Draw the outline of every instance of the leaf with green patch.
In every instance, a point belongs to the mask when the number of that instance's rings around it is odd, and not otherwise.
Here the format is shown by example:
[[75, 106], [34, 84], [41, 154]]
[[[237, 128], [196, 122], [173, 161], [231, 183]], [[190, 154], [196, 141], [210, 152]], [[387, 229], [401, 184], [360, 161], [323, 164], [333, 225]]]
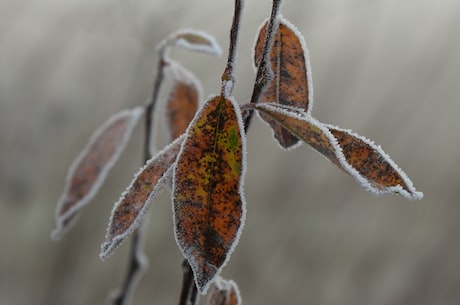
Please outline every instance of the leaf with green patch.
[[241, 298], [240, 293], [238, 287], [234, 281], [230, 280], [225, 280], [219, 277], [218, 277], [214, 283], [214, 288], [208, 298], [207, 305], [241, 305]]
[[115, 204], [111, 214], [106, 235], [106, 241], [102, 244], [100, 257], [103, 259], [112, 254], [116, 247], [131, 233], [138, 228], [153, 200], [159, 193], [170, 176], [182, 143], [186, 135], [183, 135], [175, 140], [164, 149], [146, 163], [137, 174], [127, 189], [122, 195], [119, 201]]
[[236, 244], [241, 233], [245, 217], [245, 202], [242, 183], [245, 172], [246, 165], [245, 161], [246, 147], [240, 110], [233, 98], [227, 98], [220, 96], [214, 96], [209, 99], [197, 114], [187, 130], [186, 137], [179, 154], [173, 177], [173, 194], [175, 234], [179, 247], [193, 270], [196, 284], [201, 293], [205, 293], [209, 285], [228, 260]]
[[376, 195], [382, 195], [392, 193], [398, 193], [410, 200], [421, 199], [424, 194], [416, 191], [412, 183], [405, 173], [400, 169], [382, 149], [371, 141], [363, 137], [346, 130], [321, 123], [305, 112], [298, 109], [286, 106], [271, 103], [269, 104], [260, 104], [255, 106], [257, 110], [263, 112], [300, 139], [311, 146], [347, 173], [353, 177], [367, 190]]
[[82, 151], [72, 164], [69, 169], [64, 190], [59, 200], [56, 210], [56, 219], [57, 227], [52, 233], [51, 237], [56, 240], [60, 238], [75, 221], [78, 213], [95, 195], [111, 169], [125, 147], [139, 118], [145, 112], [141, 106], [130, 110], [125, 110], [113, 116], [98, 129], [93, 134], [84, 150]]
[[[265, 90], [261, 95], [258, 102], [265, 103], [276, 103], [296, 107], [305, 110], [308, 114], [311, 110], [313, 101], [313, 92], [310, 62], [307, 48], [302, 35], [299, 32], [291, 23], [281, 16], [279, 21], [269, 55], [273, 77]], [[270, 125], [279, 144], [284, 148], [290, 148], [298, 143], [298, 138], [293, 135], [287, 130], [265, 115], [261, 114], [262, 119]], [[259, 33], [254, 49], [254, 64], [257, 68], [262, 59], [268, 23], [267, 20], [260, 29]]]

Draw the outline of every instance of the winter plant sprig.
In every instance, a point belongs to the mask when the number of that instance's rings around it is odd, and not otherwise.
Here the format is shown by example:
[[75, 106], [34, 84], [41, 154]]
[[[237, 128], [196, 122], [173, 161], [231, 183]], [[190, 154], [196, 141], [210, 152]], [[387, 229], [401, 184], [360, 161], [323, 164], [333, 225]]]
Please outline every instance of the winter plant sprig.
[[[416, 191], [411, 181], [380, 147], [369, 140], [348, 130], [320, 122], [312, 116], [313, 92], [310, 60], [305, 41], [294, 25], [280, 15], [281, 0], [274, 0], [270, 17], [259, 28], [254, 48], [253, 59], [256, 73], [251, 100], [247, 103], [238, 103], [232, 94], [235, 83], [235, 67], [243, 0], [235, 0], [235, 10], [230, 34], [227, 64], [221, 77], [220, 93], [211, 96], [200, 106], [201, 85], [193, 74], [168, 56], [170, 49], [176, 47], [217, 55], [222, 51], [212, 36], [197, 30], [184, 30], [173, 33], [159, 44], [157, 72], [152, 95], [145, 105], [122, 111], [114, 115], [95, 132], [84, 149], [70, 167], [64, 190], [56, 209], [56, 228], [52, 233], [52, 239], [59, 239], [76, 220], [81, 210], [94, 196], [126, 145], [138, 121], [144, 117], [145, 133], [143, 165], [112, 210], [105, 240], [102, 245], [100, 257], [105, 260], [128, 236], [133, 235], [128, 273], [112, 303], [128, 305], [141, 274], [145, 269], [145, 256], [142, 251], [144, 218], [156, 196], [167, 185], [171, 185], [175, 237], [183, 257], [183, 282], [179, 305], [197, 304], [199, 294], [206, 294], [212, 285], [207, 304], [220, 305], [241, 305], [241, 298], [235, 282], [221, 278], [219, 274], [235, 249], [244, 225], [246, 210], [243, 182], [246, 171], [246, 136], [255, 112], [272, 129], [274, 137], [283, 149], [290, 149], [306, 143], [352, 177], [365, 189], [376, 195], [397, 193], [410, 200], [421, 199], [424, 194]], [[159, 151], [152, 147], [155, 132], [153, 121], [160, 109], [165, 122], [169, 144]], [[158, 98], [164, 79], [171, 79], [173, 84], [167, 98]]]

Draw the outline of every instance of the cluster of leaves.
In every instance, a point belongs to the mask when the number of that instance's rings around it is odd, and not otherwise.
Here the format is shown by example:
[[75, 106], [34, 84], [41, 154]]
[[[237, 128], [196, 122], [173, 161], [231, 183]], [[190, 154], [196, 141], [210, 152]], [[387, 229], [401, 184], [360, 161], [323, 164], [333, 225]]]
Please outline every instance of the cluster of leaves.
[[[170, 47], [180, 47], [218, 55], [221, 51], [214, 39], [205, 33], [191, 30], [174, 33], [159, 45], [159, 68], [153, 96], [146, 106], [123, 111], [113, 117], [96, 131], [86, 147], [70, 168], [65, 189], [57, 207], [57, 227], [52, 236], [57, 239], [67, 230], [83, 206], [90, 201], [125, 146], [136, 124], [143, 115], [146, 120], [146, 162], [114, 207], [110, 217], [105, 241], [102, 245], [101, 258], [107, 258], [127, 236], [138, 231], [143, 219], [153, 200], [171, 178], [174, 221], [174, 231], [178, 245], [185, 259], [184, 280], [189, 266], [195, 282], [184, 284], [185, 295], [181, 304], [196, 303], [196, 288], [204, 295], [212, 283], [214, 285], [207, 304], [240, 304], [241, 300], [235, 282], [221, 279], [219, 274], [236, 246], [244, 224], [246, 211], [243, 184], [246, 168], [246, 135], [254, 112], [271, 127], [275, 138], [283, 149], [290, 149], [303, 142], [309, 145], [355, 179], [367, 190], [376, 195], [398, 193], [409, 199], [419, 199], [424, 195], [416, 191], [411, 182], [382, 149], [371, 141], [350, 131], [322, 123], [311, 116], [313, 101], [312, 78], [308, 52], [303, 38], [294, 26], [279, 14], [280, 1], [273, 1], [272, 15], [259, 29], [254, 49], [254, 63], [257, 73], [251, 102], [239, 105], [233, 96], [235, 55], [241, 10], [241, 1], [236, 0], [234, 18], [230, 35], [230, 45], [227, 65], [223, 74], [220, 94], [210, 96], [200, 108], [200, 82], [188, 71], [168, 56]], [[149, 150], [153, 115], [162, 81], [166, 77], [172, 78], [173, 84], [168, 100], [163, 101], [170, 143], [152, 157]], [[126, 300], [116, 304], [126, 304]]]

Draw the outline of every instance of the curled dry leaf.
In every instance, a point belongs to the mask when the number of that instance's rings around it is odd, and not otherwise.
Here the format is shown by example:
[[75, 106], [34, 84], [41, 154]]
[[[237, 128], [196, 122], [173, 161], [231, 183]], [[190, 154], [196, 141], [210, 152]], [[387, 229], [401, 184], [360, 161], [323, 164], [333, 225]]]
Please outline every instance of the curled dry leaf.
[[207, 305], [241, 305], [241, 298], [239, 290], [235, 282], [231, 280], [225, 280], [218, 277], [214, 283], [214, 288], [210, 294], [208, 298]]
[[106, 241], [102, 244], [100, 257], [103, 259], [110, 255], [123, 240], [138, 227], [150, 205], [152, 201], [158, 194], [172, 173], [172, 169], [175, 162], [185, 135], [183, 135], [170, 144], [163, 150], [147, 162], [145, 166], [138, 172], [128, 188], [122, 195], [119, 201], [115, 204], [111, 214], [106, 235]]
[[139, 118], [145, 112], [141, 106], [130, 110], [125, 110], [113, 116], [98, 129], [93, 134], [84, 150], [82, 151], [72, 164], [69, 169], [64, 190], [59, 200], [56, 210], [56, 218], [57, 226], [51, 235], [54, 240], [59, 239], [65, 232], [73, 222], [78, 213], [94, 196], [110, 170], [119, 157], [126, 145]]
[[[259, 102], [264, 103], [276, 103], [296, 107], [305, 110], [308, 114], [311, 110], [313, 99], [313, 93], [311, 71], [308, 52], [303, 37], [295, 27], [285, 19], [281, 17], [275, 33], [273, 43], [269, 55], [269, 59], [273, 73], [273, 78], [265, 90], [260, 97]], [[279, 143], [283, 148], [289, 148], [294, 146], [300, 140], [270, 118], [262, 114], [261, 118], [271, 126], [275, 137]], [[262, 59], [268, 22], [267, 20], [260, 29], [254, 49], [254, 63], [257, 68]]]
[[381, 195], [391, 193], [398, 193], [410, 200], [421, 199], [424, 194], [416, 191], [412, 183], [407, 176], [390, 158], [380, 147], [375, 145], [372, 141], [343, 129], [323, 124], [313, 118], [308, 113], [303, 113], [296, 109], [290, 107], [274, 104], [261, 104], [256, 106], [256, 109], [268, 115], [285, 128], [318, 151], [331, 161], [353, 177], [367, 190], [376, 195]]
[[169, 65], [173, 75], [173, 85], [168, 99], [166, 102], [166, 108], [167, 128], [169, 131], [169, 136], [172, 141], [185, 132], [189, 124], [197, 111], [200, 98], [201, 86], [197, 78], [191, 73], [177, 63], [171, 61]]
[[184, 29], [179, 31], [172, 33], [167, 39], [160, 43], [159, 48], [170, 46], [175, 46], [184, 48], [189, 50], [202, 52], [211, 54], [219, 56], [222, 54], [222, 50], [216, 40], [213, 36], [205, 32], [197, 30], [191, 29]]
[[228, 260], [234, 248], [241, 233], [245, 217], [245, 200], [243, 195], [242, 182], [245, 171], [245, 138], [242, 132], [243, 126], [239, 107], [233, 99], [216, 96], [210, 98], [197, 114], [187, 130], [186, 137], [179, 154], [173, 178], [173, 195], [175, 230], [175, 235], [180, 249], [188, 261], [194, 273], [195, 281], [200, 292], [205, 293], [210, 283]]

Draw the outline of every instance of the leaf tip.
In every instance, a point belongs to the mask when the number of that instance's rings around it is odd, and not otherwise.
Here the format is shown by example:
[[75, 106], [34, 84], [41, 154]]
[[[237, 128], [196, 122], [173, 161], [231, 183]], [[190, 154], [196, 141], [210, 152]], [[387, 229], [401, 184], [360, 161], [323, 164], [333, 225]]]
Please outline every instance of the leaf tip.
[[113, 254], [114, 249], [121, 243], [121, 240], [116, 238], [109, 241], [107, 241], [101, 244], [101, 251], [99, 255], [99, 256], [102, 261], [106, 261], [104, 260], [109, 257]]
[[64, 233], [61, 226], [57, 226], [54, 230], [53, 229], [50, 235], [51, 240], [55, 241], [59, 241], [62, 237]]
[[99, 256], [102, 261], [104, 261], [108, 258], [113, 255], [114, 251], [121, 245], [126, 238], [129, 233], [130, 232], [126, 232], [126, 233], [122, 235], [112, 236], [108, 230], [105, 241], [101, 244], [101, 250]]
[[419, 200], [423, 199], [425, 193], [418, 191], [417, 192], [413, 186], [410, 186], [406, 191], [406, 189], [401, 187], [401, 190], [397, 192], [407, 199], [411, 201]]
[[79, 214], [77, 212], [73, 212], [71, 213], [66, 213], [63, 215], [57, 215], [56, 218], [56, 225], [55, 229], [51, 232], [50, 236], [51, 240], [55, 241], [59, 241], [65, 234], [76, 222], [78, 218]]

